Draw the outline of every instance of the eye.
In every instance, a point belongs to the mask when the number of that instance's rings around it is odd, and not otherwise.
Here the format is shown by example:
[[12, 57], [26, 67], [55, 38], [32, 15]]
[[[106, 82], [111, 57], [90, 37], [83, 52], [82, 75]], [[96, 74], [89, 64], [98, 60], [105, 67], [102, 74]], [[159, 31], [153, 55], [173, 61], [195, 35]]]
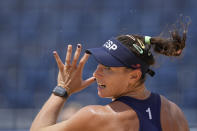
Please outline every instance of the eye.
[[106, 70], [110, 70], [111, 68], [106, 66], [104, 67]]

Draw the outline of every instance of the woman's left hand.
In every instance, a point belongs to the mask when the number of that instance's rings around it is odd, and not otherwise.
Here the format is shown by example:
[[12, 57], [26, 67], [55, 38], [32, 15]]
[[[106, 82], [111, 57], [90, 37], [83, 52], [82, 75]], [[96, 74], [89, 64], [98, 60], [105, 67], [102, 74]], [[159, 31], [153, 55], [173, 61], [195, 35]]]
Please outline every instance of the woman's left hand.
[[78, 65], [77, 62], [79, 58], [81, 50], [81, 46], [82, 45], [78, 44], [73, 59], [72, 63], [71, 64], [72, 49], [72, 45], [68, 45], [67, 53], [66, 56], [65, 63], [64, 65], [60, 58], [57, 52], [55, 50], [53, 53], [57, 63], [59, 70], [58, 78], [57, 81], [57, 85], [62, 87], [66, 89], [68, 94], [69, 95], [70, 95], [79, 91], [87, 87], [95, 81], [95, 79], [96, 78], [92, 77], [84, 81], [83, 79], [82, 81], [82, 74], [84, 66], [87, 60], [88, 60], [89, 54], [85, 53], [83, 57], [81, 59]]

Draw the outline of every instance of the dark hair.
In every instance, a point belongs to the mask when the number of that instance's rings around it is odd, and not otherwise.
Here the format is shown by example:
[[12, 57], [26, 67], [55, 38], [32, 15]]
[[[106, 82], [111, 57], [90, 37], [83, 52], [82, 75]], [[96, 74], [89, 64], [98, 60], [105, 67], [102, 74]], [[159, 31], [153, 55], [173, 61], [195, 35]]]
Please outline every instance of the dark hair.
[[[150, 39], [150, 44], [146, 43], [145, 42], [145, 36], [137, 35], [121, 35], [117, 37], [117, 41], [118, 40], [124, 45], [128, 48], [138, 57], [150, 66], [155, 64], [155, 60], [152, 53], [151, 52], [151, 47], [153, 51], [159, 54], [161, 54], [167, 56], [180, 56], [185, 46], [187, 31], [188, 25], [191, 23], [182, 24], [184, 23], [180, 22], [182, 26], [182, 30], [175, 28], [171, 31], [168, 33], [170, 33], [170, 37], [168, 38], [160, 37], [162, 36], [152, 37]], [[142, 54], [132, 45], [134, 44], [132, 38], [133, 37], [139, 41], [144, 42], [142, 43], [146, 46], [145, 47], [143, 50], [144, 53]], [[143, 82], [145, 81], [145, 77], [140, 78]], [[134, 42], [140, 47], [141, 47], [139, 42]]]

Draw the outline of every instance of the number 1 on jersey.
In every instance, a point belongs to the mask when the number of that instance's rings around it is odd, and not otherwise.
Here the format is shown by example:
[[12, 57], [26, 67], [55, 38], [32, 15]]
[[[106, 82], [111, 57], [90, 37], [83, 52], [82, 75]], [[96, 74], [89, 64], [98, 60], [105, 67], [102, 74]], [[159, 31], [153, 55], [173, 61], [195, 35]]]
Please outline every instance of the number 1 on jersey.
[[145, 111], [149, 114], [149, 118], [151, 121], [152, 117], [150, 107], [147, 107], [149, 108]]

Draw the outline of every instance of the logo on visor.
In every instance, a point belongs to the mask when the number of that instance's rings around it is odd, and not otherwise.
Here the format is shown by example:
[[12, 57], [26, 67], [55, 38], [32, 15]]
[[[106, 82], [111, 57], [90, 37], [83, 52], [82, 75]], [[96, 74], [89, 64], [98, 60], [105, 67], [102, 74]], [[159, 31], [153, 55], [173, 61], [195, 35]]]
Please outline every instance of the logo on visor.
[[116, 50], [117, 49], [117, 45], [112, 42], [114, 41], [108, 40], [103, 46], [110, 50]]

